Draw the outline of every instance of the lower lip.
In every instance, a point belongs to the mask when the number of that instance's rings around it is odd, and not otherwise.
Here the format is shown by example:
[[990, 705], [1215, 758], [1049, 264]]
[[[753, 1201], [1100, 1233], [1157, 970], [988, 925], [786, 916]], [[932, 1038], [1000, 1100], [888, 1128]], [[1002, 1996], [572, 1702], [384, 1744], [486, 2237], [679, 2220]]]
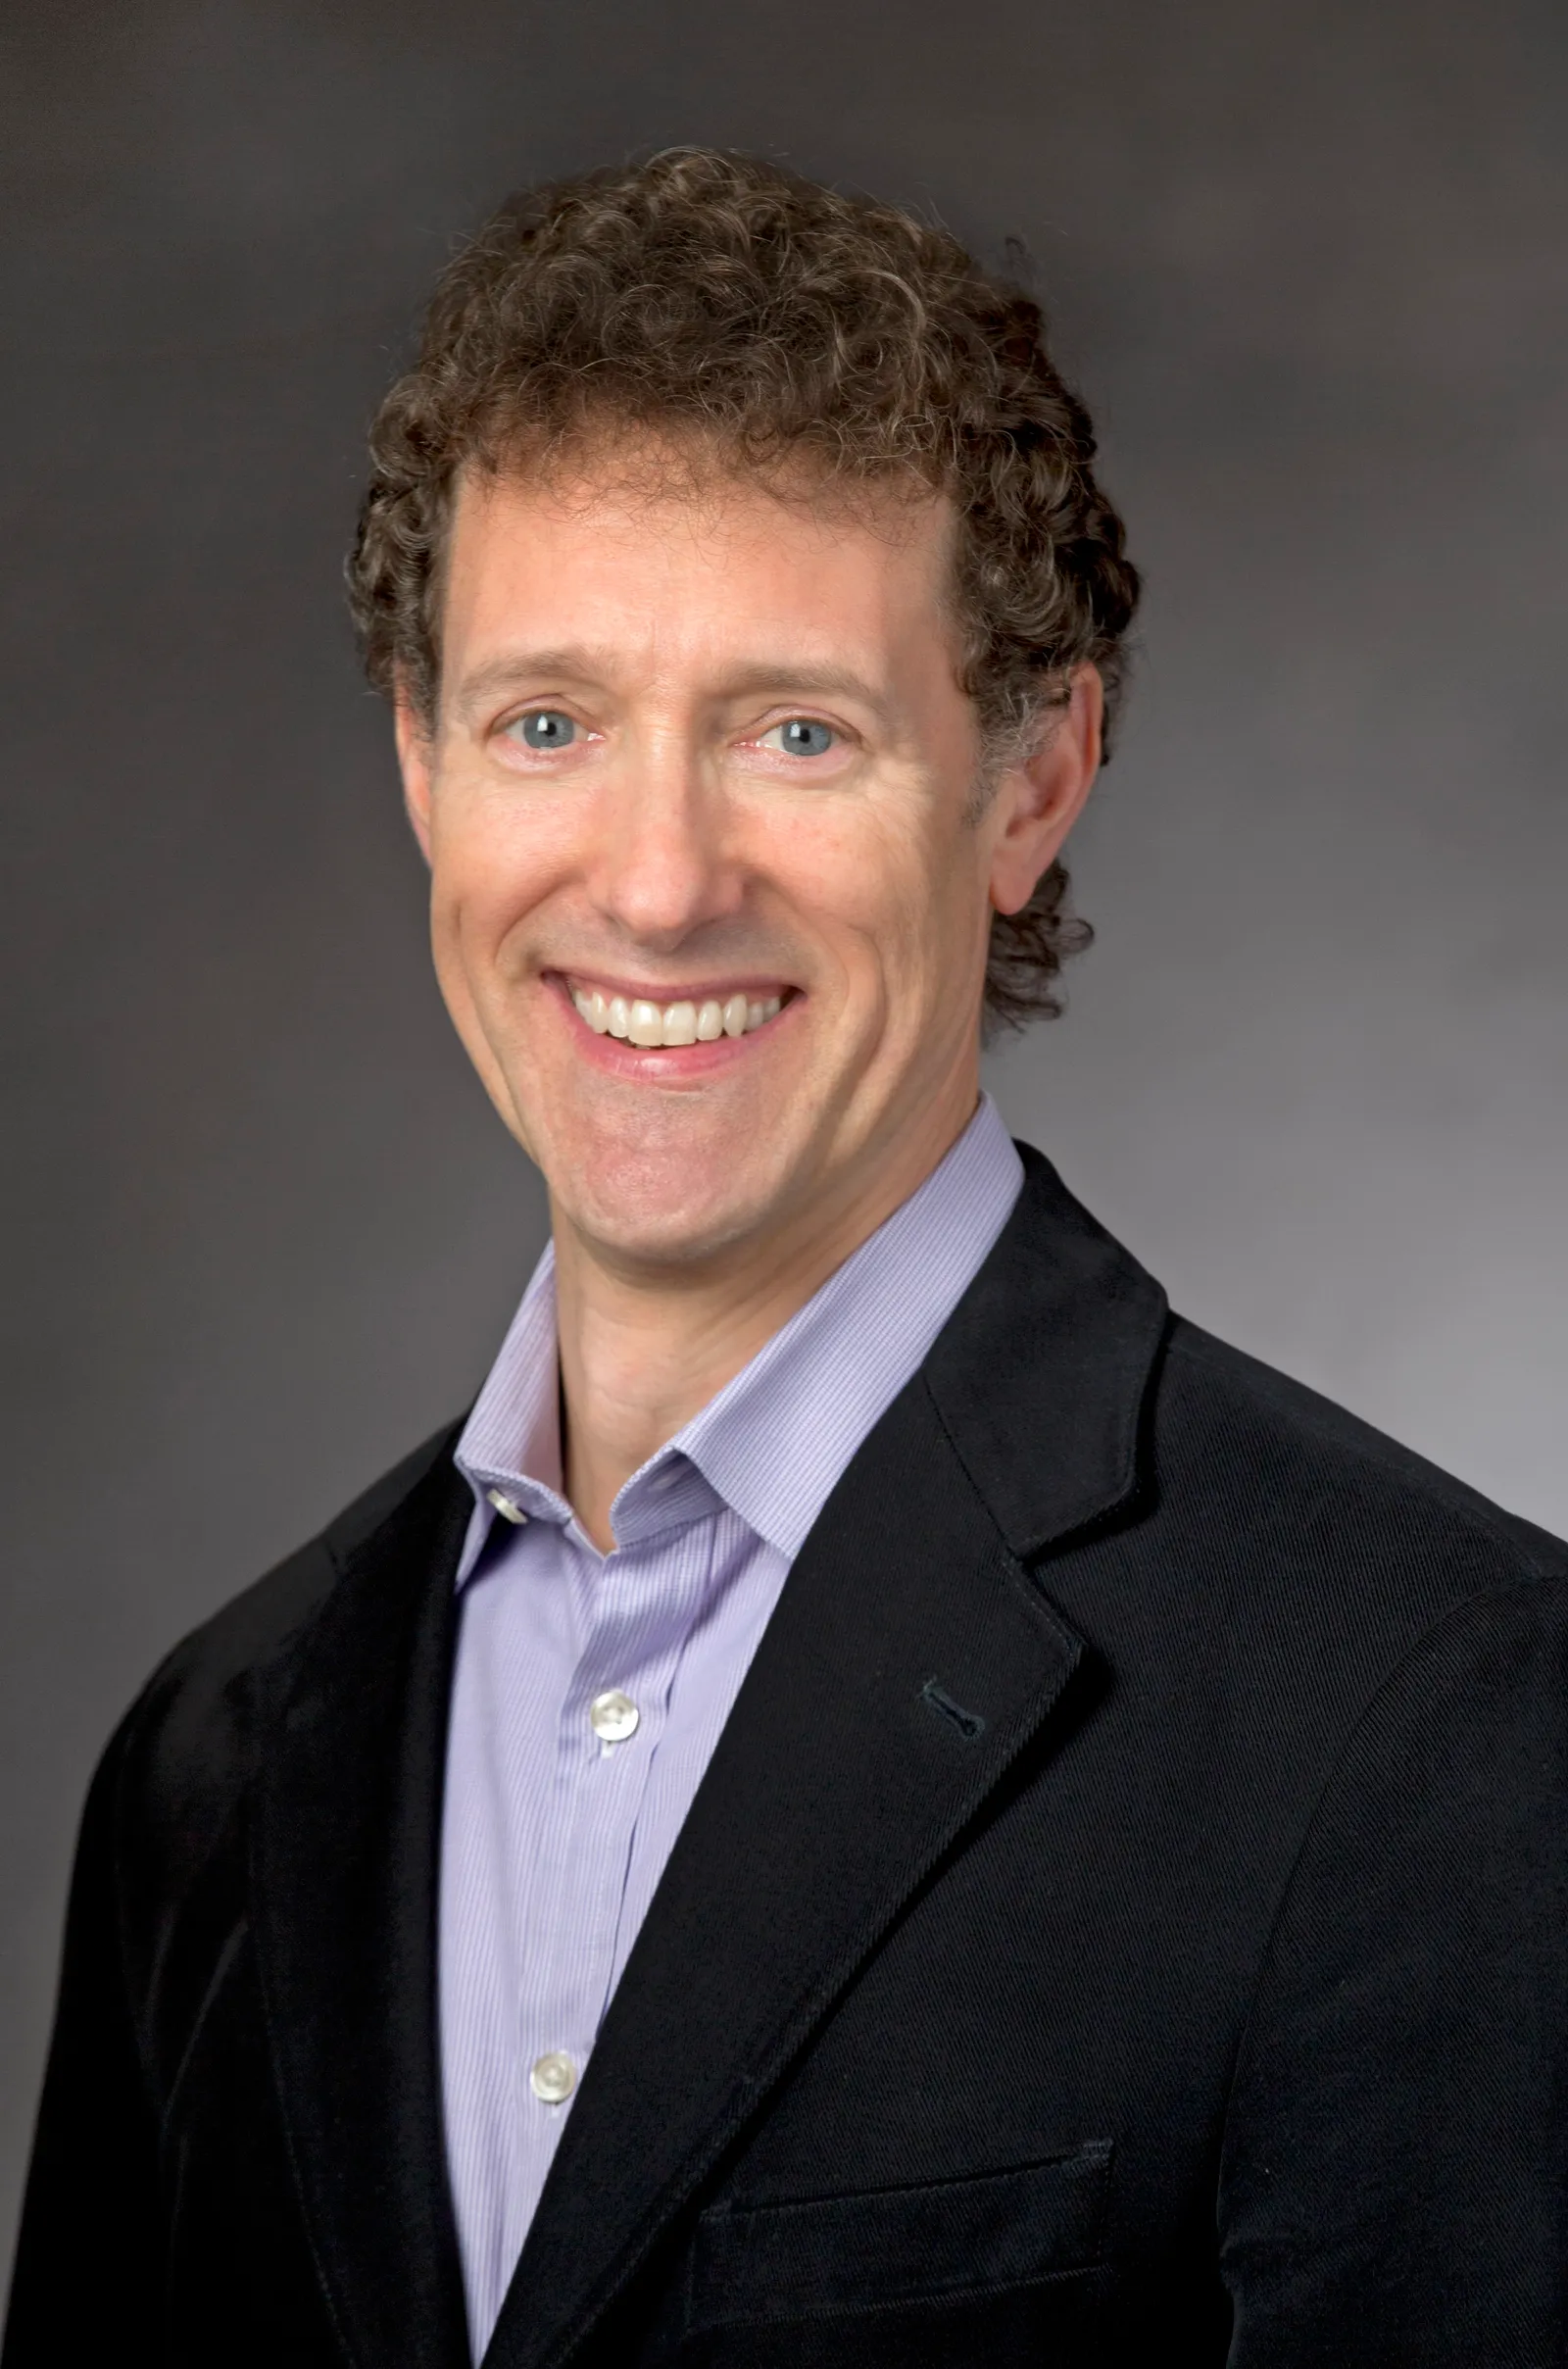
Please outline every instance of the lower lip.
[[774, 1018], [741, 1036], [695, 1042], [688, 1046], [642, 1048], [607, 1033], [601, 1035], [583, 1018], [563, 980], [552, 982], [577, 1043], [577, 1051], [610, 1074], [652, 1084], [680, 1084], [702, 1079], [726, 1068], [774, 1040], [804, 998], [793, 995]]

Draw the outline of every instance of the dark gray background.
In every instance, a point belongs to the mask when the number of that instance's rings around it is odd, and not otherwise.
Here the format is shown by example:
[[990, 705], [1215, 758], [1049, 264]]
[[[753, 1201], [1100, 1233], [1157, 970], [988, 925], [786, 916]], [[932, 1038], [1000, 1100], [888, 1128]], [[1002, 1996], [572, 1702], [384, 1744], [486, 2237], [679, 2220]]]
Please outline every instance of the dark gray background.
[[399, 816], [383, 715], [360, 687], [336, 591], [367, 417], [434, 269], [481, 209], [521, 178], [682, 138], [754, 146], [932, 209], [989, 252], [1021, 234], [1096, 412], [1151, 587], [1132, 728], [1078, 848], [1081, 896], [1102, 939], [1075, 976], [1072, 1015], [992, 1065], [1005, 1111], [1167, 1281], [1184, 1310], [1317, 1384], [1537, 1519], [1566, 1529], [1568, 1055], [1562, 612], [1568, 298], [1563, 10], [1490, 0], [556, 0], [12, 4], [3, 37], [4, 698], [6, 1041], [18, 1096], [3, 1134], [6, 1275], [0, 2224], [8, 2225], [47, 2020], [69, 1840], [92, 1755], [163, 1649], [460, 1404], [480, 1375], [543, 1233], [541, 1191], [466, 1073], [426, 974], [418, 867]]

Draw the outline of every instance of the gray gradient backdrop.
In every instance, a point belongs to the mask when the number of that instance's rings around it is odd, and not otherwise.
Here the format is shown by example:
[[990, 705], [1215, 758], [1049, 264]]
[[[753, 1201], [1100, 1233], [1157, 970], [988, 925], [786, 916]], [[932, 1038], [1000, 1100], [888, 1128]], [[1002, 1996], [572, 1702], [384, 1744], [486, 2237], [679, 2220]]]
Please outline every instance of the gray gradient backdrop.
[[1555, 0], [573, 0], [521, 8], [468, 0], [13, 1], [0, 41], [4, 394], [4, 1028], [17, 1096], [4, 1129], [5, 1406], [0, 2245], [8, 2228], [47, 2022], [68, 1847], [91, 1760], [118, 1711], [163, 1650], [466, 1399], [543, 1237], [542, 1194], [466, 1073], [426, 973], [419, 870], [398, 812], [383, 715], [359, 685], [336, 589], [367, 415], [453, 236], [518, 179], [682, 138], [750, 145], [935, 210], [988, 252], [1020, 234], [1092, 402], [1151, 588], [1131, 729], [1077, 848], [1081, 901], [1101, 928], [1066, 1019], [993, 1062], [1003, 1107], [1202, 1321], [1326, 1390], [1536, 1519], [1568, 1530], [1567, 1124], [1563, 571], [1568, 335], [1563, 12]]

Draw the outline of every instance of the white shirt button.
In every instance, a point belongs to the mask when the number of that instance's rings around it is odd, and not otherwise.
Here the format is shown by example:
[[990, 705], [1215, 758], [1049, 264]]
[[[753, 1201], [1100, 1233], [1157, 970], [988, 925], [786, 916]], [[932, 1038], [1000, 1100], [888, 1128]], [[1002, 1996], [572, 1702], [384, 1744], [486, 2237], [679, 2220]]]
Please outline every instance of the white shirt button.
[[498, 1488], [493, 1487], [486, 1490], [486, 1499], [509, 1522], [520, 1526], [527, 1522], [528, 1517], [514, 1499]]
[[590, 1723], [596, 1735], [605, 1743], [618, 1743], [631, 1737], [639, 1726], [640, 1714], [637, 1706], [626, 1694], [618, 1690], [610, 1690], [594, 1699], [589, 1711]]
[[529, 2079], [532, 2092], [543, 2103], [560, 2104], [570, 2096], [576, 2084], [576, 2068], [570, 2055], [562, 2051], [549, 2051], [537, 2057], [530, 2070]]

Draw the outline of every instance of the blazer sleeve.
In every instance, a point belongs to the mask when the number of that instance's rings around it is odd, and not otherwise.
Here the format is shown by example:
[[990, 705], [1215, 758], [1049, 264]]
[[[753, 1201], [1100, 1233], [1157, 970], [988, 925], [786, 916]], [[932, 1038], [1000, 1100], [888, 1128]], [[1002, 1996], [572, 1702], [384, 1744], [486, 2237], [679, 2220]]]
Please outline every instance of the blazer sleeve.
[[83, 1817], [71, 1890], [58, 2006], [25, 2195], [0, 2369], [60, 2369], [60, 2363], [115, 2362], [119, 2369], [140, 2369], [158, 2358], [162, 2249], [160, 2231], [158, 2127], [142, 2071], [125, 1981], [116, 1847], [122, 1764], [130, 1726], [128, 1719], [111, 1744], [93, 1780]]
[[1545, 2368], [1568, 2360], [1568, 1581], [1558, 1575], [1461, 1606], [1422, 1641], [1370, 1703], [1326, 1789], [1284, 1899], [1239, 2059], [1227, 2122], [1219, 2198], [1220, 2256], [1234, 2310], [1230, 2369], [1375, 2369]]

